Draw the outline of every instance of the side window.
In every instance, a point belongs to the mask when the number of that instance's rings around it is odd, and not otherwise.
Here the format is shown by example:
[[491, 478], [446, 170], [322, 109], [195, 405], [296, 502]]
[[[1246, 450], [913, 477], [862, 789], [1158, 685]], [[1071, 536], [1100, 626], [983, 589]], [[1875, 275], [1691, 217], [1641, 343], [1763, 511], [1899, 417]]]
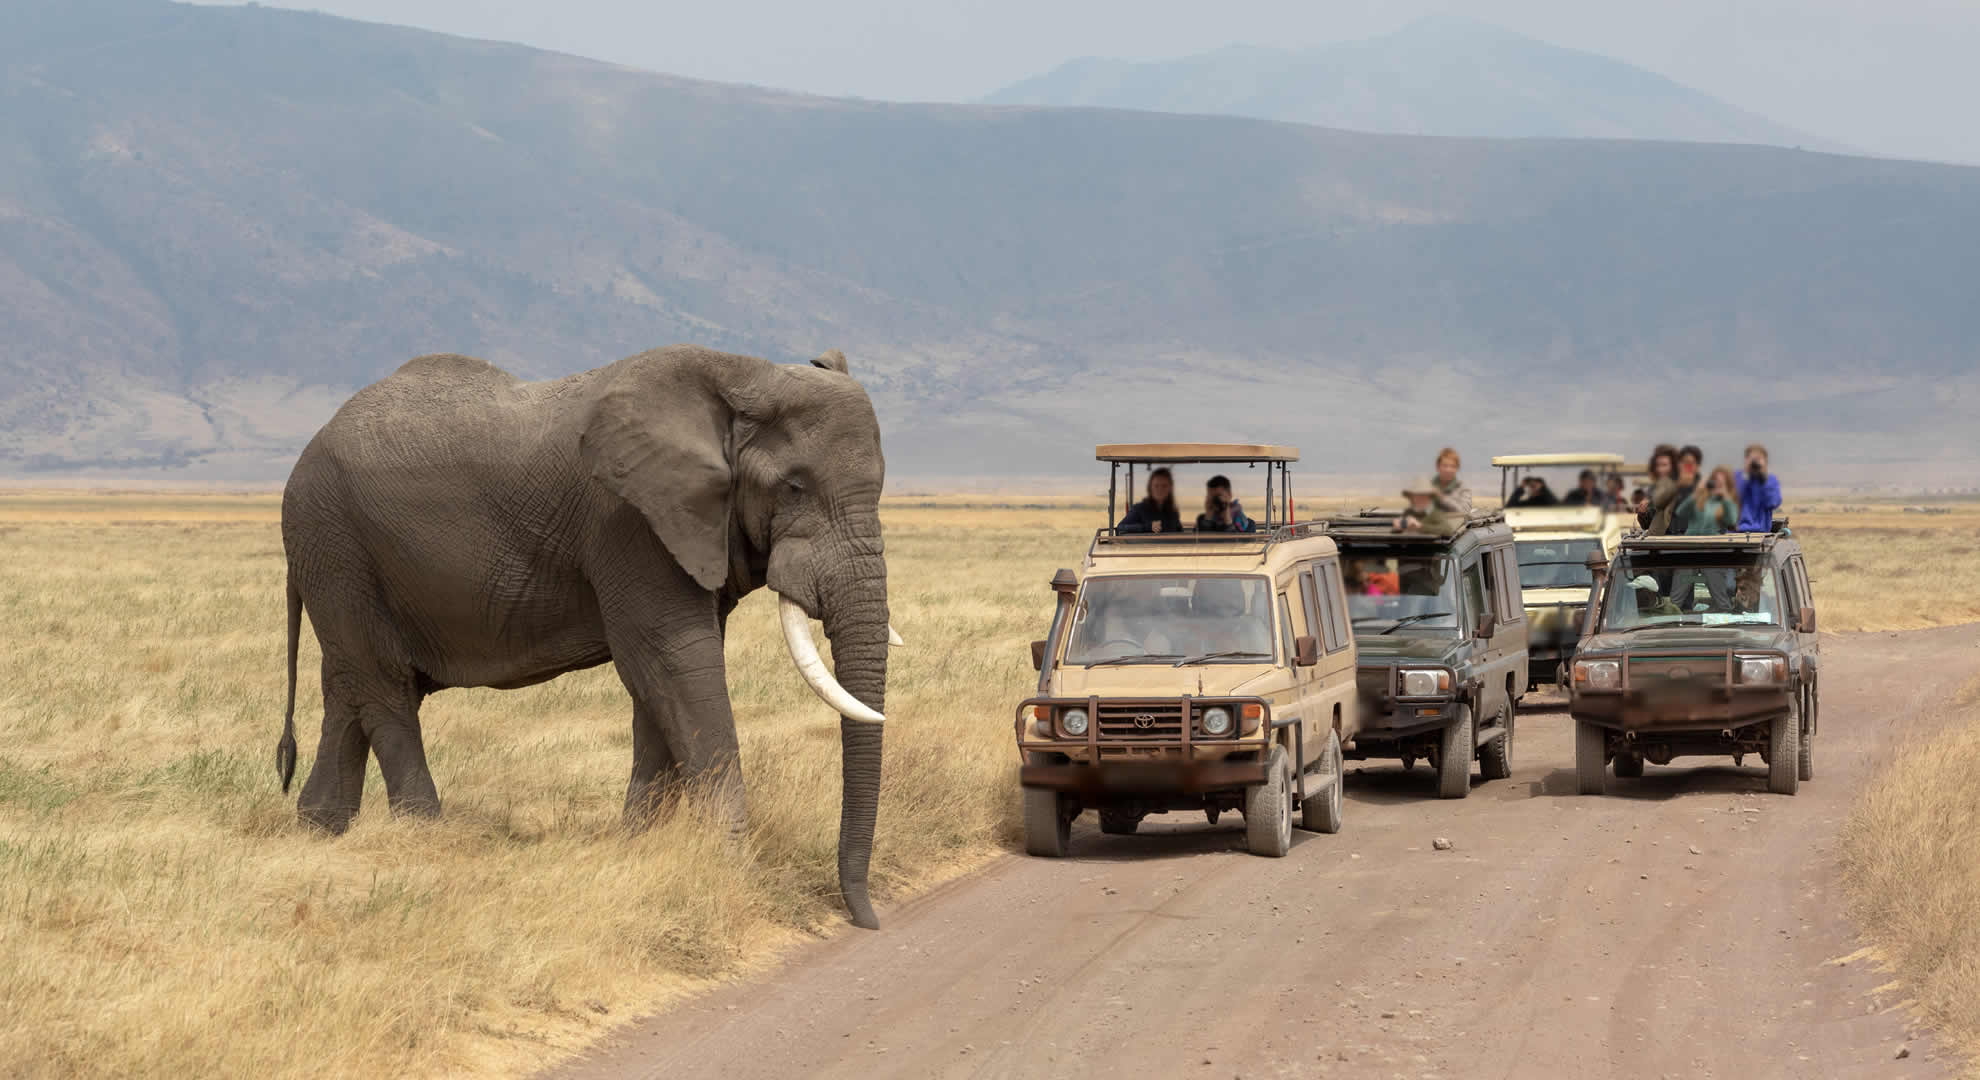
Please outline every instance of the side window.
[[1462, 571], [1463, 586], [1467, 608], [1462, 625], [1468, 625], [1475, 622], [1479, 616], [1490, 610], [1486, 605], [1484, 584], [1479, 561], [1474, 560], [1466, 564]]
[[1295, 635], [1290, 613], [1291, 607], [1287, 594], [1279, 593], [1279, 602], [1281, 621], [1281, 634], [1283, 641], [1283, 662], [1285, 666], [1292, 667], [1294, 656], [1294, 641]]
[[1499, 560], [1498, 573], [1502, 620], [1508, 622], [1525, 621], [1525, 611], [1518, 584], [1519, 580], [1514, 547], [1502, 546], [1494, 553]]
[[1488, 550], [1482, 553], [1479, 563], [1483, 576], [1483, 597], [1487, 606], [1479, 608], [1474, 614], [1481, 614], [1487, 611], [1497, 613], [1504, 605], [1500, 590], [1496, 551]]
[[1324, 589], [1327, 602], [1327, 613], [1333, 640], [1326, 651], [1330, 653], [1345, 649], [1352, 641], [1352, 637], [1338, 561], [1330, 560], [1324, 567]]
[[1299, 577], [1301, 588], [1307, 632], [1320, 641], [1322, 651], [1330, 651], [1326, 622], [1322, 612], [1322, 600], [1317, 586], [1315, 569], [1309, 565], [1302, 569]]

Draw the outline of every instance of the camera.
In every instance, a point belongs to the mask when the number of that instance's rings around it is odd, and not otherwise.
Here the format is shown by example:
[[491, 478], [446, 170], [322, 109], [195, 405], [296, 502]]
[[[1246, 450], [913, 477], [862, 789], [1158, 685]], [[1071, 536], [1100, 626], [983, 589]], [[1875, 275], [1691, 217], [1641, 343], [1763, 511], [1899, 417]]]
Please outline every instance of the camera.
[[1748, 469], [1749, 475], [1756, 479], [1764, 478], [1766, 471], [1765, 466], [1757, 460], [1752, 460], [1748, 462]]

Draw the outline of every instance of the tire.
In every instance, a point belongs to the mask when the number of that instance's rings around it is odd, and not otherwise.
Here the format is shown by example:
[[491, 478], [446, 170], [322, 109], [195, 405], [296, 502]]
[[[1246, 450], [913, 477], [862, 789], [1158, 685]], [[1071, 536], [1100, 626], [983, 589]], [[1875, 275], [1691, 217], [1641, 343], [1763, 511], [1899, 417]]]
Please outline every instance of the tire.
[[1641, 756], [1634, 754], [1619, 754], [1614, 758], [1613, 767], [1614, 775], [1619, 778], [1633, 779], [1642, 777], [1644, 772], [1644, 760]]
[[1773, 720], [1771, 726], [1768, 761], [1769, 770], [1768, 789], [1771, 793], [1791, 796], [1797, 792], [1800, 775], [1799, 729], [1801, 723], [1796, 709]]
[[1136, 833], [1142, 815], [1129, 811], [1109, 811], [1103, 810], [1098, 813], [1102, 833], [1110, 835], [1132, 835]]
[[1069, 796], [1052, 790], [1028, 788], [1023, 790], [1025, 847], [1028, 854], [1041, 857], [1060, 858], [1068, 854], [1072, 815], [1067, 812]]
[[1343, 755], [1338, 733], [1330, 730], [1327, 743], [1317, 767], [1310, 775], [1323, 780], [1332, 777], [1333, 783], [1324, 795], [1304, 801], [1301, 805], [1301, 827], [1308, 831], [1326, 834], [1339, 833], [1343, 823]]
[[1268, 857], [1282, 857], [1289, 852], [1291, 844], [1291, 763], [1283, 746], [1274, 743], [1268, 758], [1267, 782], [1246, 789], [1243, 815], [1245, 820], [1247, 847], [1251, 854]]
[[1607, 773], [1605, 757], [1606, 743], [1606, 731], [1601, 726], [1583, 721], [1576, 721], [1575, 761], [1578, 793], [1582, 795], [1602, 795], [1606, 793]]
[[1469, 793], [1472, 760], [1477, 751], [1474, 733], [1474, 720], [1469, 706], [1459, 705], [1458, 720], [1444, 730], [1438, 768], [1438, 797], [1446, 799], [1465, 798]]
[[[1798, 710], [1799, 741], [1798, 746], [1798, 780], [1807, 781], [1814, 779], [1812, 756], [1813, 735], [1809, 729], [1812, 722], [1813, 708], [1805, 705]], [[1809, 700], [1813, 699], [1812, 688], [1808, 693]]]
[[1504, 728], [1505, 734], [1480, 747], [1478, 751], [1481, 776], [1486, 780], [1501, 780], [1510, 778], [1512, 774], [1512, 744], [1514, 732], [1514, 719], [1513, 710], [1509, 705], [1500, 712], [1498, 721]]

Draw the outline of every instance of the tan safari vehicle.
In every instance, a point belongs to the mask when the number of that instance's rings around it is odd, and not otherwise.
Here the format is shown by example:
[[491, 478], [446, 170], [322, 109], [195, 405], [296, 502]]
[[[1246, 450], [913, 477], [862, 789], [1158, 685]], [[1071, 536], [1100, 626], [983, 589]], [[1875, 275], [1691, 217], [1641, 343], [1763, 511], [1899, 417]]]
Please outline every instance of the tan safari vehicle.
[[[1267, 489], [1254, 532], [1132, 532], [1111, 526], [1098, 530], [1078, 571], [1061, 569], [1051, 582], [1059, 600], [1047, 639], [1032, 643], [1038, 691], [1018, 706], [1016, 720], [1027, 851], [1039, 856], [1065, 856], [1076, 817], [1093, 810], [1105, 834], [1133, 834], [1146, 814], [1201, 810], [1213, 824], [1225, 810], [1243, 814], [1249, 851], [1274, 858], [1289, 851], [1295, 819], [1306, 830], [1331, 833], [1342, 827], [1342, 745], [1356, 733], [1356, 648], [1345, 605], [1337, 549], [1321, 528], [1289, 522], [1291, 447], [1219, 444], [1116, 444], [1097, 447], [1096, 457], [1110, 465], [1109, 523], [1119, 521], [1118, 479], [1125, 468], [1131, 505], [1137, 467], [1211, 465], [1230, 475], [1263, 467]], [[1176, 479], [1180, 506], [1188, 507], [1207, 473]]]
[[[1614, 556], [1624, 532], [1639, 525], [1629, 507], [1558, 505], [1507, 507], [1504, 516], [1514, 535], [1522, 599], [1528, 626], [1528, 690], [1561, 683], [1562, 665], [1573, 655], [1592, 580], [1587, 556], [1599, 553], [1605, 560]], [[1640, 469], [1627, 465], [1621, 454], [1586, 452], [1494, 456], [1491, 463], [1501, 472], [1501, 500], [1506, 502], [1528, 476], [1542, 476], [1556, 495], [1564, 496], [1576, 486], [1581, 470], [1595, 471], [1599, 489], [1606, 490], [1612, 476], [1632, 477]]]

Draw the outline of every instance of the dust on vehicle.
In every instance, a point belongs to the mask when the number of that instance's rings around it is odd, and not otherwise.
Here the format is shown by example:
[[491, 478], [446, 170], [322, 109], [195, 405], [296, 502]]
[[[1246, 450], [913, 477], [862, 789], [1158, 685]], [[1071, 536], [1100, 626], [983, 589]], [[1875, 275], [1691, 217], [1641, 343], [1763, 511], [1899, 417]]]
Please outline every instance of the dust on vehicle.
[[1818, 730], [1819, 651], [1814, 605], [1801, 549], [1781, 518], [1775, 532], [1696, 536], [1625, 536], [1612, 563], [1593, 566], [1595, 580], [1584, 632], [1570, 665], [1570, 712], [1575, 722], [1577, 787], [1582, 794], [1604, 794], [1611, 769], [1617, 778], [1640, 778], [1646, 762], [1663, 766], [1682, 756], [1731, 757], [1737, 766], [1751, 753], [1768, 766], [1768, 790], [1791, 795], [1813, 775], [1812, 744]]
[[1092, 810], [1106, 834], [1133, 833], [1147, 814], [1200, 810], [1213, 823], [1228, 810], [1243, 814], [1249, 851], [1280, 857], [1291, 848], [1293, 823], [1329, 834], [1342, 827], [1342, 747], [1356, 733], [1355, 646], [1345, 610], [1336, 545], [1320, 528], [1289, 523], [1291, 447], [1242, 444], [1119, 444], [1097, 447], [1096, 458], [1110, 464], [1109, 522], [1114, 522], [1119, 475], [1125, 467], [1131, 502], [1136, 468], [1195, 464], [1264, 467], [1267, 499], [1256, 531], [1123, 533], [1110, 526], [1098, 530], [1078, 571], [1060, 569], [1051, 583], [1059, 598], [1048, 638], [1032, 644], [1038, 693], [1018, 705], [1016, 723], [1027, 852], [1042, 856], [1066, 855], [1075, 818]]
[[1422, 759], [1431, 764], [1439, 797], [1460, 799], [1469, 793], [1472, 761], [1476, 759], [1485, 780], [1503, 779], [1511, 775], [1516, 700], [1528, 684], [1526, 616], [1518, 596], [1513, 534], [1500, 511], [1478, 511], [1459, 521], [1450, 535], [1394, 531], [1395, 511], [1371, 511], [1327, 519], [1326, 528], [1341, 552], [1348, 610], [1358, 652], [1359, 728], [1345, 749], [1348, 758], [1401, 760], [1406, 770]]
[[[1504, 515], [1514, 534], [1522, 604], [1527, 618], [1529, 673], [1524, 691], [1558, 684], [1565, 659], [1573, 654], [1592, 578], [1586, 561], [1591, 552], [1613, 557], [1623, 533], [1638, 526], [1634, 511], [1624, 506], [1585, 505], [1509, 506]], [[1606, 491], [1612, 478], [1632, 479], [1647, 468], [1627, 465], [1622, 454], [1586, 452], [1494, 456], [1491, 464], [1500, 470], [1502, 503], [1531, 475], [1568, 477], [1586, 469], [1596, 474], [1598, 487]]]

